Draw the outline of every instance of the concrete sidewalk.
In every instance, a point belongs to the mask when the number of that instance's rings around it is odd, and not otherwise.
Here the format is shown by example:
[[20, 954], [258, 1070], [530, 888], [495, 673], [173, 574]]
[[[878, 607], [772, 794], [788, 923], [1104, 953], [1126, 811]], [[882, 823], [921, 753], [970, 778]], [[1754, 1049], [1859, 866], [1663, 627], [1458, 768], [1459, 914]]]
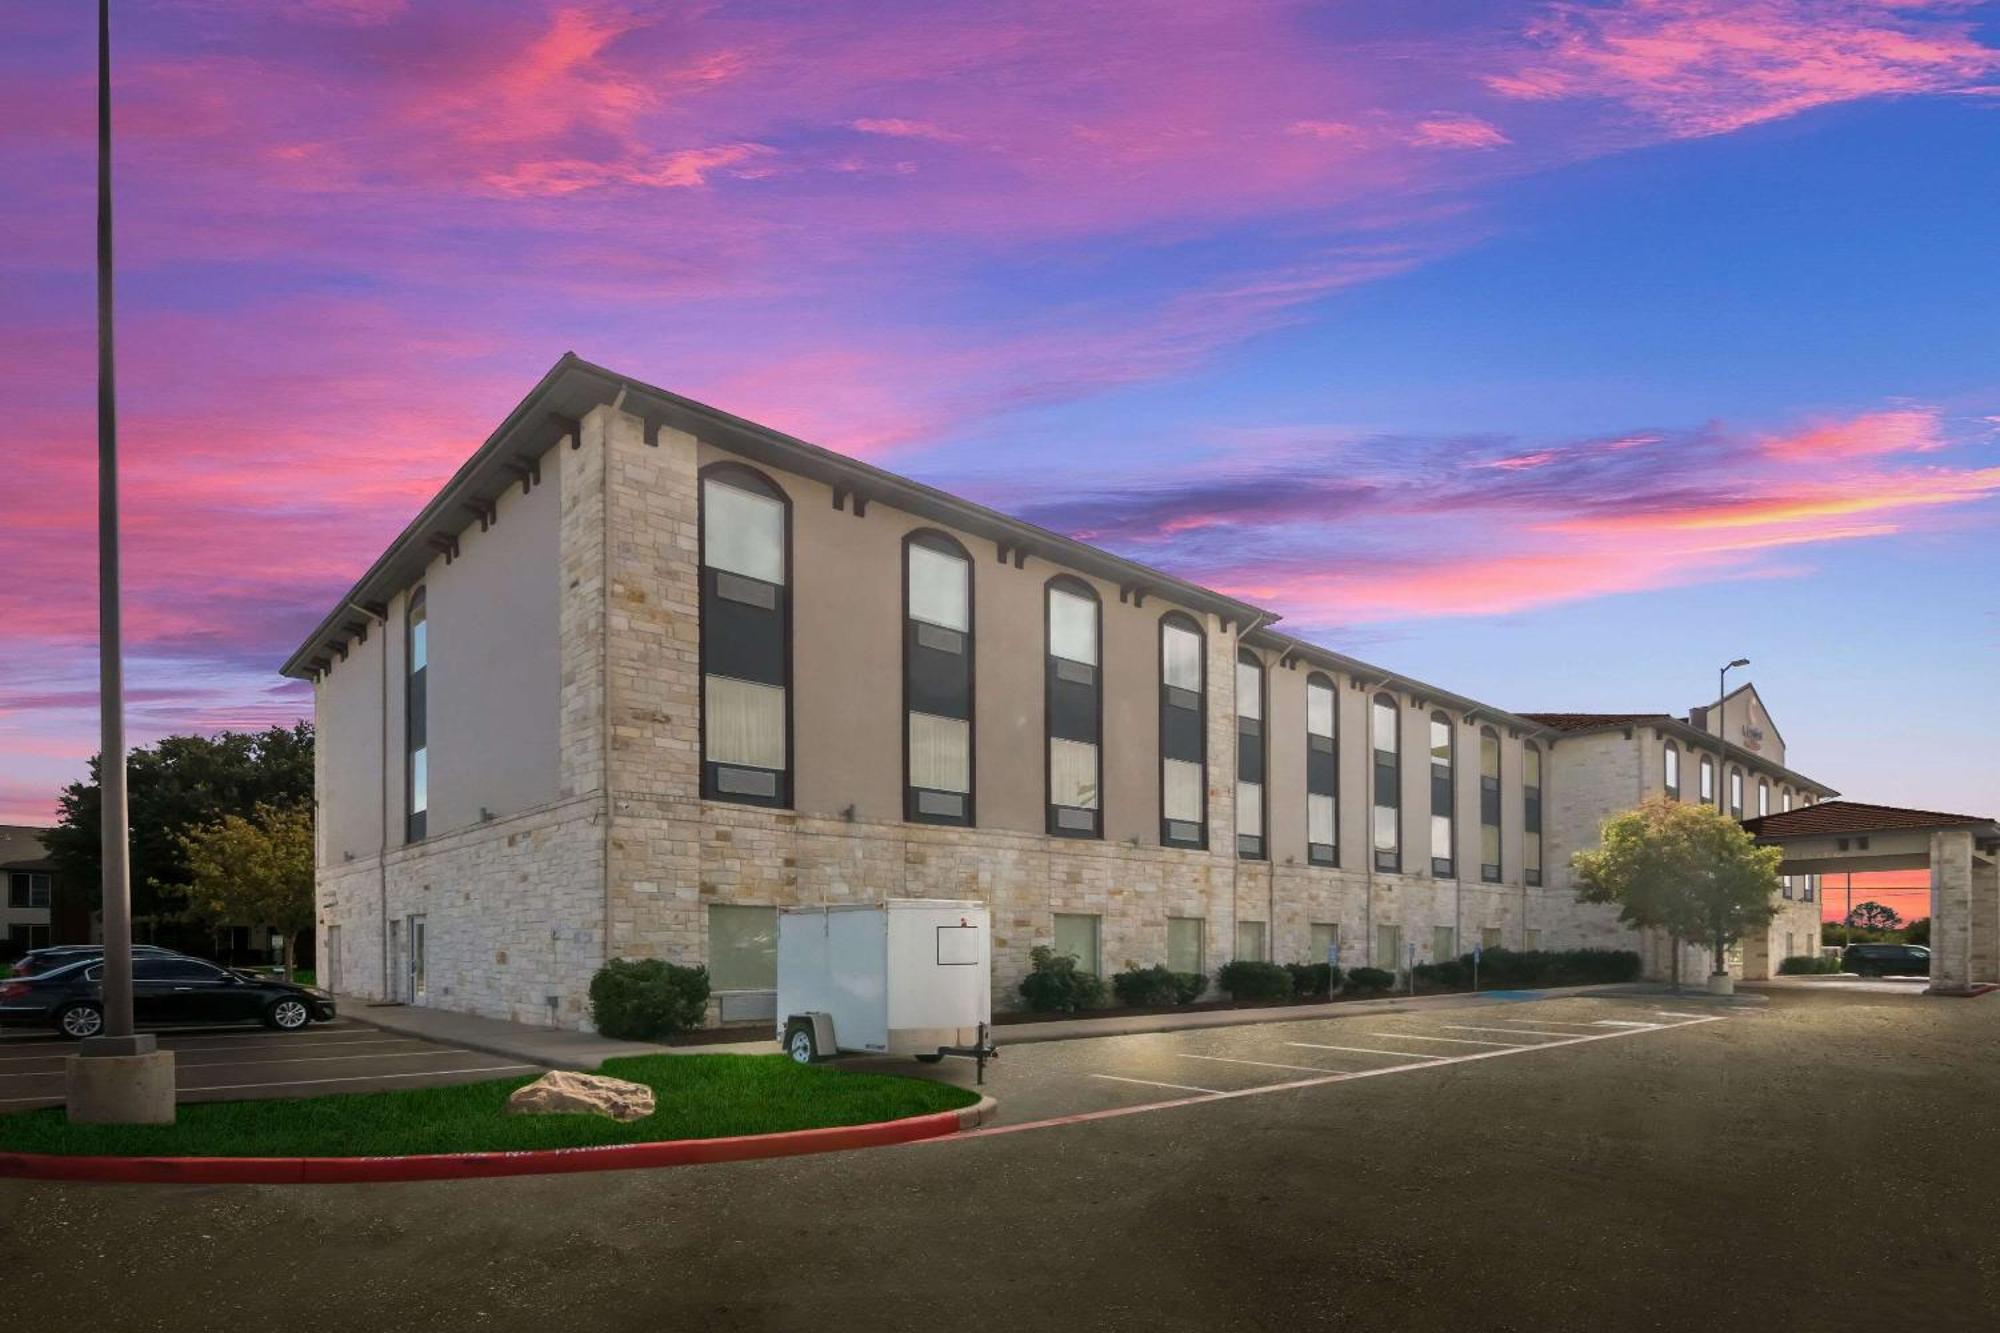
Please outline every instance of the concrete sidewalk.
[[[355, 996], [338, 996], [341, 1016], [390, 1031], [554, 1068], [589, 1071], [613, 1057], [652, 1054], [776, 1054], [778, 1042], [762, 1036], [730, 1043], [656, 1045], [421, 1007], [373, 1002]], [[1125, 1015], [1114, 1012], [1087, 1017], [997, 1025], [992, 1036], [1000, 1046], [1133, 1034], [1363, 1016], [1602, 994], [1673, 994], [1665, 985], [1640, 982], [1557, 988], [1446, 993], [1421, 996], [1394, 995], [1378, 999], [1259, 1008]], [[1718, 998], [1684, 989], [1675, 1002], [1723, 1005], [1764, 1003], [1761, 997]]]
[[377, 1002], [350, 995], [338, 995], [339, 1016], [403, 1035], [417, 1037], [553, 1068], [588, 1072], [613, 1057], [664, 1053], [667, 1047], [603, 1037], [595, 1034], [532, 1025], [424, 1007]]

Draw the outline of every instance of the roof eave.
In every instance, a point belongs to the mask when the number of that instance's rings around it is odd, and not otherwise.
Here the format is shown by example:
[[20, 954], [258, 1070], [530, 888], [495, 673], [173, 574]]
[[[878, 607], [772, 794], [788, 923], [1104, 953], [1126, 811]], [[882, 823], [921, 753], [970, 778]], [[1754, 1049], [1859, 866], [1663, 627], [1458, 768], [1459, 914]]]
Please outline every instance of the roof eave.
[[671, 426], [739, 454], [819, 481], [846, 485], [868, 498], [995, 540], [1005, 540], [1026, 554], [1092, 574], [1147, 595], [1158, 596], [1241, 624], [1275, 621], [1278, 614], [1015, 518], [586, 361], [567, 351], [330, 611], [280, 669], [288, 678], [311, 679], [313, 661], [330, 650], [355, 607], [381, 603], [419, 575], [432, 556], [421, 544], [429, 534], [460, 531], [472, 521], [465, 506], [500, 461], [527, 443], [538, 453], [554, 442], [548, 421], [551, 402], [560, 396], [567, 417], [579, 417], [591, 406], [615, 402], [647, 420], [649, 427]]

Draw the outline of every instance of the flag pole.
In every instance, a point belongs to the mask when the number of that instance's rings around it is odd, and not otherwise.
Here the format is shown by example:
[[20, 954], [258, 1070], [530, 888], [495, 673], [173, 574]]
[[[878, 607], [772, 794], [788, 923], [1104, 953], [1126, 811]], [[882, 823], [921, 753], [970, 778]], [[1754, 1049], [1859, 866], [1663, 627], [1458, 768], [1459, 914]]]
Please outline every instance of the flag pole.
[[83, 1038], [78, 1054], [67, 1061], [67, 1115], [71, 1121], [119, 1123], [172, 1123], [175, 1101], [172, 1052], [158, 1051], [152, 1035], [134, 1032], [130, 918], [127, 756], [124, 731], [113, 293], [110, 36], [109, 0], [98, 0], [97, 248], [99, 593], [101, 741], [99, 758], [103, 952], [98, 1010], [94, 1032], [87, 1006], [75, 1006], [65, 1021], [69, 1035]]

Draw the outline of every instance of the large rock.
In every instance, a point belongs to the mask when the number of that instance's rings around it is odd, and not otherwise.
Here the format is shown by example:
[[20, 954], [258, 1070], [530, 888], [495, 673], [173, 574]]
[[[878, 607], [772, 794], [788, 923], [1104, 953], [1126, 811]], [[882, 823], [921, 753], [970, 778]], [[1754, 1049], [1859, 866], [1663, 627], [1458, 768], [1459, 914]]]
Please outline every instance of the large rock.
[[655, 1108], [655, 1093], [647, 1085], [604, 1076], [557, 1070], [515, 1091], [509, 1098], [507, 1108], [510, 1113], [537, 1114], [596, 1114], [622, 1121], [632, 1121], [651, 1115]]

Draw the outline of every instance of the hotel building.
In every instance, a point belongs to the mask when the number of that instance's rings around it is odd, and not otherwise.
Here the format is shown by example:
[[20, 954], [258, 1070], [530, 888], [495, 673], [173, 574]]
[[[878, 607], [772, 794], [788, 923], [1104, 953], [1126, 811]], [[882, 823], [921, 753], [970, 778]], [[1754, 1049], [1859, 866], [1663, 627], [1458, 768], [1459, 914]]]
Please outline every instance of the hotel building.
[[[1318, 960], [1337, 942], [1343, 964], [1394, 968], [1488, 948], [1633, 947], [1662, 975], [1666, 952], [1573, 896], [1567, 862], [1609, 816], [1655, 794], [1720, 803], [1745, 819], [1834, 794], [1786, 765], [1783, 740], [1751, 686], [1688, 714], [1519, 714], [1285, 634], [1278, 609], [1257, 607], [565, 355], [331, 611], [283, 668], [315, 685], [320, 981], [341, 992], [568, 1027], [587, 1026], [587, 983], [606, 958], [660, 957], [710, 968], [718, 1022], [770, 1016], [777, 907], [906, 896], [982, 899], [993, 912], [996, 1003], [1010, 1005], [1034, 945], [1053, 944], [1107, 977], [1129, 963], [1210, 972], [1229, 959]], [[1766, 933], [1746, 942], [1729, 966], [1752, 978], [1817, 945], [1819, 903], [1801, 876]]]

